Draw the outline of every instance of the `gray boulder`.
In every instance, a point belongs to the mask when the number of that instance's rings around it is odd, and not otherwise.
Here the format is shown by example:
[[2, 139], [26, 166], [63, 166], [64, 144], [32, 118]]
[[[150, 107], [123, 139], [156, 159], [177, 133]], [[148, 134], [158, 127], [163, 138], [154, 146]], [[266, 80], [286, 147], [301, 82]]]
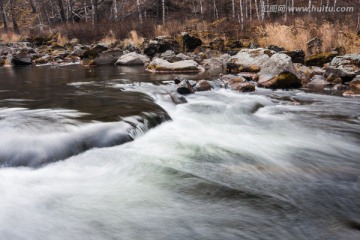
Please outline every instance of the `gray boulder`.
[[260, 87], [273, 88], [273, 89], [280, 88], [299, 88], [301, 85], [301, 81], [298, 77], [290, 57], [288, 55], [280, 53], [276, 53], [270, 57], [267, 61], [262, 64], [261, 70], [259, 73], [259, 79], [258, 84]]
[[148, 66], [146, 70], [150, 72], [200, 72], [204, 70], [198, 63], [192, 60], [185, 60], [172, 63], [169, 62], [163, 59], [157, 58], [155, 58]]
[[330, 65], [325, 68], [326, 74], [327, 75], [333, 74], [338, 77], [340, 77], [343, 81], [344, 82], [348, 82], [355, 78], [356, 75], [360, 75], [360, 54], [346, 54], [348, 55], [339, 56], [335, 57], [331, 62]]
[[140, 54], [139, 54], [135, 52], [131, 52], [129, 53], [124, 55], [118, 58], [117, 62], [116, 60], [116, 65], [143, 65], [149, 62], [149, 58], [147, 56]]
[[30, 54], [24, 53], [20, 53], [18, 54], [14, 54], [12, 58], [12, 64], [16, 66], [20, 66], [31, 65], [32, 63], [32, 56]]
[[229, 73], [250, 72], [259, 72], [261, 68], [261, 67], [275, 52], [271, 50], [267, 49], [257, 48], [259, 49], [243, 49], [234, 56], [232, 56], [227, 64], [227, 72]]

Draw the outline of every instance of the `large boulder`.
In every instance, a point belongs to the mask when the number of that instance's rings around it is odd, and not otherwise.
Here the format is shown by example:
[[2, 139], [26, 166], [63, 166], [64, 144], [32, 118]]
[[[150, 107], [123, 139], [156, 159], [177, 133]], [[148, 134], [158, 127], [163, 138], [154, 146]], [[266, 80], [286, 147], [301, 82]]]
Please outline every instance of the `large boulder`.
[[182, 47], [185, 52], [188, 51], [193, 51], [198, 47], [202, 45], [202, 40], [199, 38], [186, 32], [185, 32], [180, 35], [181, 39]]
[[157, 58], [155, 58], [148, 66], [146, 70], [150, 72], [200, 72], [204, 70], [202, 67], [200, 67], [198, 63], [192, 60], [185, 60], [172, 63], [169, 62], [163, 59]]
[[281, 52], [291, 57], [293, 63], [299, 63], [303, 64], [305, 60], [305, 52], [302, 50], [294, 50], [292, 51], [285, 51]]
[[338, 54], [338, 53], [334, 51], [335, 52], [326, 52], [313, 55], [310, 56], [305, 59], [305, 64], [308, 66], [317, 66], [321, 67], [326, 63], [328, 63], [332, 61]]
[[173, 51], [176, 54], [180, 52], [180, 46], [178, 42], [173, 38], [168, 36], [159, 36], [154, 39], [148, 40], [145, 41], [142, 46], [144, 54], [145, 54], [150, 57], [154, 57], [156, 53], [164, 53], [169, 50]]
[[298, 76], [303, 84], [307, 84], [315, 74], [314, 72], [311, 68], [299, 63], [295, 63], [293, 64]]
[[229, 60], [227, 64], [227, 72], [229, 73], [250, 72], [259, 72], [262, 66], [275, 52], [271, 50], [258, 48], [259, 49], [244, 49], [242, 50], [234, 56], [232, 56]]
[[339, 56], [335, 57], [331, 62], [329, 66], [326, 67], [326, 75], [328, 75], [332, 74], [336, 76], [341, 78], [344, 82], [348, 82], [355, 78], [356, 75], [360, 75], [360, 54], [346, 54], [348, 55]]
[[261, 87], [276, 89], [280, 88], [283, 89], [293, 88], [297, 88], [301, 87], [301, 81], [298, 77], [290, 57], [288, 55], [280, 53], [276, 53], [270, 57], [267, 61], [262, 64], [261, 69], [259, 76], [258, 86]]
[[94, 60], [94, 64], [99, 66], [106, 65], [113, 65], [117, 62], [118, 58], [124, 53], [120, 50], [110, 50], [103, 52], [98, 55]]
[[211, 59], [207, 59], [203, 60], [202, 64], [206, 71], [207, 70], [209, 73], [214, 74], [218, 74], [222, 72], [223, 72], [224, 66], [224, 64], [223, 59], [219, 58], [213, 58]]
[[16, 66], [20, 66], [31, 65], [32, 63], [32, 56], [30, 54], [24, 53], [20, 53], [18, 54], [14, 54], [12, 58], [12, 64]]
[[147, 56], [140, 54], [139, 54], [135, 52], [133, 52], [120, 56], [116, 62], [116, 65], [143, 65], [148, 62], [149, 62], [149, 58]]

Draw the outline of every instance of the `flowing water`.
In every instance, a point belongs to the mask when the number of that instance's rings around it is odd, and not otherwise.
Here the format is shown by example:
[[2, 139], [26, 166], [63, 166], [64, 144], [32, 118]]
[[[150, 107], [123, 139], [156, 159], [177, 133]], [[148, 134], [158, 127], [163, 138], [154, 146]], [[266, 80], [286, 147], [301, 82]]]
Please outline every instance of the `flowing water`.
[[360, 99], [307, 93], [300, 91], [276, 91], [260, 90], [255, 94], [241, 94], [222, 89], [216, 89], [187, 96], [188, 104], [173, 105], [168, 94], [174, 86], [166, 81], [175, 76], [147, 74], [140, 68], [105, 67], [92, 69], [75, 66], [55, 68], [0, 68], [0, 240], [35, 240], [172, 239], [360, 239]]

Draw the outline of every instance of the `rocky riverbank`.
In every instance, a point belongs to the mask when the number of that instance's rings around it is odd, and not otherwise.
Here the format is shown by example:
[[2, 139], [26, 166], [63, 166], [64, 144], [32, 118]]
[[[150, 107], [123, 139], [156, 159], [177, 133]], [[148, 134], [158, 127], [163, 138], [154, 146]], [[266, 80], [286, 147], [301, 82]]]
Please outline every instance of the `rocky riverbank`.
[[[218, 37], [206, 45], [196, 36], [186, 33], [182, 33], [176, 37], [162, 36], [152, 39], [145, 40], [140, 46], [129, 44], [125, 46], [122, 42], [108, 43], [100, 43], [89, 45], [80, 44], [75, 38], [64, 45], [60, 45], [52, 39], [40, 38], [27, 39], [27, 41], [0, 45], [0, 66], [19, 66], [52, 64], [56, 67], [70, 63], [81, 64], [88, 67], [94, 67], [108, 65], [124, 65], [128, 66], [143, 65], [148, 72], [159, 73], [205, 72], [215, 81], [208, 81], [204, 80], [192, 83], [186, 80], [176, 79], [177, 89], [178, 94], [188, 94], [198, 91], [210, 90], [214, 86], [226, 87], [239, 92], [253, 92], [258, 87], [274, 89], [292, 89], [296, 88], [325, 89], [339, 92], [345, 96], [360, 96], [360, 53], [342, 55], [340, 50], [314, 54], [306, 57], [304, 50], [289, 51], [277, 46], [269, 46], [261, 49], [257, 44], [252, 43], [246, 45], [237, 40], [227, 41]], [[173, 95], [171, 99], [177, 99], [176, 102], [184, 102], [182, 97]]]

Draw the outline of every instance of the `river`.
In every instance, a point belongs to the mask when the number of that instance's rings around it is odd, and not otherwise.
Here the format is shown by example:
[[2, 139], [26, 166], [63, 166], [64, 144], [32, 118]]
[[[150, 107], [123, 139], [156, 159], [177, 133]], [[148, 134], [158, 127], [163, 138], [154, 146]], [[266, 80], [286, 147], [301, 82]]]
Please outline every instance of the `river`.
[[[215, 89], [210, 92], [200, 92], [187, 96], [188, 104], [174, 105], [167, 94], [173, 86], [168, 82], [175, 76], [150, 74], [139, 68], [114, 67], [88, 68], [77, 65], [56, 68], [48, 67], [0, 68], [0, 239], [9, 240], [75, 240], [194, 239], [360, 239], [360, 98], [349, 98], [305, 92], [301, 90], [287, 91], [275, 91], [260, 89], [254, 94], [240, 94], [224, 89]], [[196, 75], [187, 75], [188, 79], [197, 79]]]

